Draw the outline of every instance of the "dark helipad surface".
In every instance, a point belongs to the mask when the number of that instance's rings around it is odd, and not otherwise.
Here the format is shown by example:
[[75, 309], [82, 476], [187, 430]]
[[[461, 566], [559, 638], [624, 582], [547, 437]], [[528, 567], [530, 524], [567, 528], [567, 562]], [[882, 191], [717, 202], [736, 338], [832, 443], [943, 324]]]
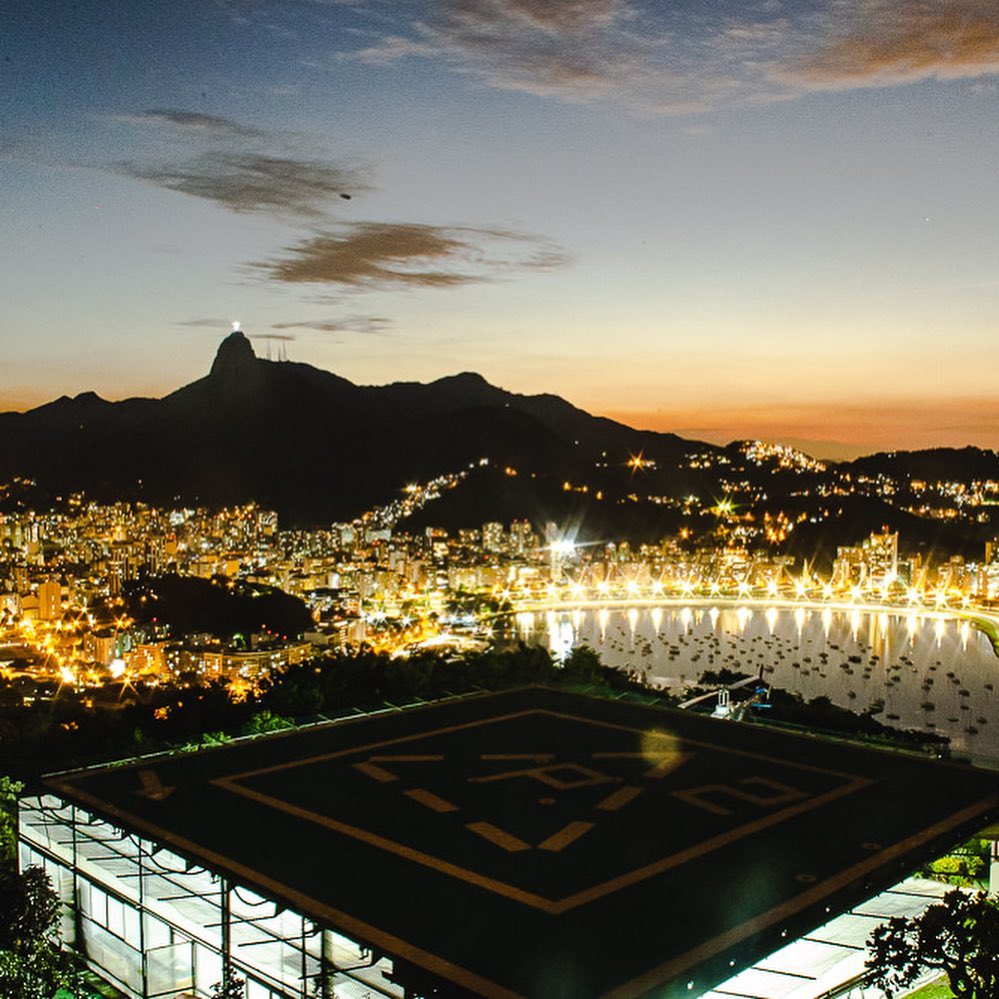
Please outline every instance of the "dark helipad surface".
[[57, 791], [291, 904], [298, 910], [447, 980], [453, 988], [487, 996], [694, 995], [827, 916], [827, 912], [901, 878], [913, 862], [986, 823], [996, 810], [997, 778], [991, 774], [670, 711], [534, 688], [400, 712], [217, 750], [53, 779]]

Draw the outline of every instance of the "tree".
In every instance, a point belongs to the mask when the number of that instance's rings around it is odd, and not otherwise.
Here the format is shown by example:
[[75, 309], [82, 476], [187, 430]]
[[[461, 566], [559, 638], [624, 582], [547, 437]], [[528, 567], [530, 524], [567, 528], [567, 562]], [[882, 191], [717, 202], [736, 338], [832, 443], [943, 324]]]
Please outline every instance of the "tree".
[[871, 971], [870, 984], [882, 989], [890, 996], [912, 984], [926, 968], [945, 972], [954, 995], [971, 999], [991, 999], [999, 994], [999, 900], [982, 892], [972, 894], [956, 889], [947, 894], [941, 903], [930, 906], [920, 916], [911, 918], [893, 918], [873, 931], [868, 942], [871, 953], [866, 965]]
[[587, 645], [581, 645], [573, 648], [564, 660], [563, 667], [567, 675], [577, 682], [596, 684], [602, 680], [605, 669], [597, 653]]
[[16, 865], [17, 851], [17, 806], [18, 798], [23, 788], [23, 784], [4, 775], [0, 777], [0, 867], [11, 868]]
[[0, 871], [0, 996], [19, 996], [23, 999], [50, 999], [59, 988], [72, 987], [76, 976], [71, 959], [60, 949], [57, 928], [60, 904], [47, 875], [41, 868], [32, 867], [21, 873], [11, 869]]

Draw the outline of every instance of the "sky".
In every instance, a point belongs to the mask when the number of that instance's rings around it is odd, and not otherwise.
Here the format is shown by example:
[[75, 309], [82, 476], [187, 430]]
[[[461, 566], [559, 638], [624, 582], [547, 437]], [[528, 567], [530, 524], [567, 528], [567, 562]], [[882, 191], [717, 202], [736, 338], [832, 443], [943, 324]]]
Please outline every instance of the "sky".
[[972, 444], [999, 449], [999, 10], [995, 0], [106, 0], [6, 0], [0, 53], [0, 410], [21, 409], [90, 389], [109, 399], [164, 394], [206, 373], [218, 344], [238, 320], [260, 355], [308, 362], [363, 384], [432, 379], [470, 369], [512, 392], [555, 392], [583, 408], [637, 426], [713, 441], [758, 437], [794, 444], [824, 458], [888, 449]]

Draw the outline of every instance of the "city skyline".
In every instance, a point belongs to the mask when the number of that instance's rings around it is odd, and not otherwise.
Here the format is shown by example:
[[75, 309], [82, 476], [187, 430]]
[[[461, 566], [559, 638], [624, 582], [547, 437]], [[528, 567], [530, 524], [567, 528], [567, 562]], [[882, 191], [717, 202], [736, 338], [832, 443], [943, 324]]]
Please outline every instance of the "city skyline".
[[514, 0], [446, 0], [400, 5], [372, 0], [284, 3], [134, 4], [64, 10], [17, 1], [3, 45], [4, 132], [0, 160], [7, 224], [2, 256], [5, 358], [0, 410], [19, 409], [92, 388], [109, 399], [164, 394], [202, 375], [219, 340], [240, 319], [261, 356], [271, 349], [362, 383], [427, 380], [469, 369], [516, 393], [555, 392], [583, 408], [637, 426], [713, 441], [756, 436], [794, 443], [822, 457], [938, 445], [999, 446], [999, 395], [991, 391], [999, 211], [992, 180], [999, 13], [985, 0], [894, 5], [880, 0], [659, 6], [621, 0], [579, 0], [563, 4]]

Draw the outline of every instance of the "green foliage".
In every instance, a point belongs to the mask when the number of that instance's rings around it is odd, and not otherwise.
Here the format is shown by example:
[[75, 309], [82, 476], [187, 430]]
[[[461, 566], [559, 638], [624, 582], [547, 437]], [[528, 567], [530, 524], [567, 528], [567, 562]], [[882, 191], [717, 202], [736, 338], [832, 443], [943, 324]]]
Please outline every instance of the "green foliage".
[[926, 864], [920, 873], [928, 878], [959, 886], [977, 889], [983, 889], [988, 878], [990, 841], [977, 838], [972, 838], [951, 850], [948, 854]]
[[60, 903], [44, 870], [32, 867], [21, 874], [14, 870], [0, 871], [0, 995], [21, 997], [25, 999], [50, 999], [59, 988], [71, 988], [76, 976], [71, 960], [59, 948], [57, 933]]
[[256, 735], [280, 731], [293, 727], [292, 721], [267, 709], [263, 709], [254, 713], [243, 726], [242, 735]]
[[862, 714], [834, 705], [827, 696], [821, 695], [806, 702], [800, 694], [773, 687], [769, 698], [773, 711], [763, 720], [806, 727], [811, 730], [840, 733], [867, 741], [910, 746], [926, 750], [931, 747], [938, 752], [944, 752], [949, 742], [947, 737], [920, 731], [903, 731], [881, 723], [873, 716], [884, 707], [875, 705]]
[[229, 969], [224, 981], [216, 983], [211, 987], [211, 999], [244, 999], [245, 995], [245, 981], [233, 973], [232, 969]]
[[549, 651], [538, 646], [524, 645], [508, 651], [491, 650], [465, 656], [445, 656], [430, 652], [404, 659], [395, 659], [367, 648], [315, 660], [307, 664], [288, 667], [274, 676], [260, 703], [269, 712], [294, 718], [358, 707], [372, 707], [387, 703], [400, 705], [478, 690], [498, 690], [534, 684], [554, 685], [584, 685], [601, 689], [627, 690], [633, 685], [622, 674], [602, 665], [595, 651], [584, 647], [574, 650], [561, 666], [553, 660]]
[[572, 649], [563, 662], [563, 668], [567, 677], [579, 683], [586, 684], [597, 684], [603, 680], [605, 668], [596, 652], [585, 644]]
[[[0, 723], [9, 718], [16, 727], [16, 739], [0, 739], [0, 765], [41, 771], [176, 748], [193, 749], [222, 742], [233, 735], [275, 731], [321, 713], [341, 714], [352, 709], [407, 704], [475, 691], [498, 690], [532, 684], [579, 687], [595, 692], [649, 692], [644, 683], [603, 665], [591, 649], [576, 649], [559, 665], [544, 648], [524, 645], [503, 651], [494, 649], [462, 656], [433, 650], [398, 660], [367, 648], [335, 653], [275, 672], [262, 695], [233, 703], [227, 687], [220, 682], [181, 684], [145, 690], [140, 701], [110, 710], [91, 710], [81, 700], [63, 699], [37, 702], [29, 708], [0, 709]], [[660, 703], [670, 702], [668, 695], [658, 694]]]
[[935, 980], [907, 995], [906, 999], [953, 999], [954, 995], [945, 978]]
[[873, 931], [868, 942], [871, 953], [866, 965], [871, 971], [869, 984], [882, 989], [891, 997], [910, 986], [926, 968], [943, 971], [955, 996], [970, 999], [994, 999], [999, 993], [999, 910], [996, 899], [981, 892], [972, 895], [956, 889], [947, 894], [942, 902], [931, 906], [920, 916], [908, 919], [894, 918]]
[[981, 877], [986, 868], [985, 861], [977, 857], [966, 857], [947, 855], [927, 865], [927, 872], [932, 878], [952, 884], [968, 887], [981, 885]]
[[23, 784], [6, 776], [0, 776], [0, 868], [10, 868], [15, 865], [17, 857], [17, 806], [18, 798], [23, 788]]
[[139, 623], [168, 623], [177, 635], [205, 632], [222, 636], [248, 635], [268, 630], [278, 635], [296, 636], [313, 625], [312, 617], [303, 601], [276, 588], [218, 577], [208, 580], [187, 576], [167, 575], [132, 584], [126, 594], [128, 612]]

